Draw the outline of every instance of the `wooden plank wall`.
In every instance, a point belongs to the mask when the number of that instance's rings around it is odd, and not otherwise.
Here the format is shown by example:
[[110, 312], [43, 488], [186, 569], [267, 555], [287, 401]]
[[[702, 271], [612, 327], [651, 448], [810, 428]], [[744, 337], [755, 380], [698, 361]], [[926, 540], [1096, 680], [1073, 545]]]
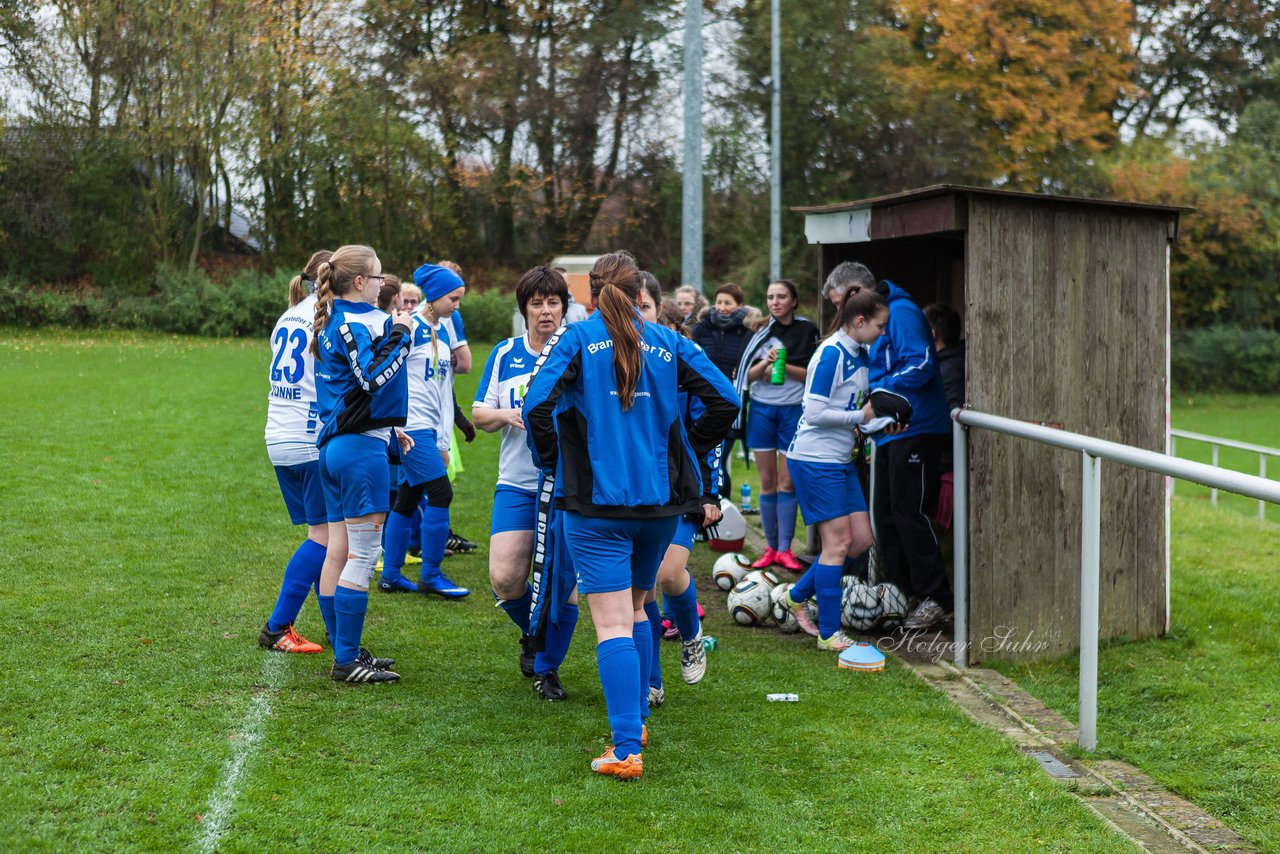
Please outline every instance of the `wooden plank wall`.
[[[966, 261], [967, 394], [973, 409], [1014, 418], [1062, 423], [1066, 429], [1157, 451], [1164, 451], [1165, 246], [1166, 215], [970, 195]], [[974, 660], [1044, 658], [1069, 652], [1078, 645], [1081, 456], [984, 431], [971, 432], [970, 629]], [[1164, 631], [1165, 525], [1163, 478], [1103, 461], [1101, 631], [1103, 638], [1155, 636]], [[1008, 632], [1009, 640], [982, 642]]]

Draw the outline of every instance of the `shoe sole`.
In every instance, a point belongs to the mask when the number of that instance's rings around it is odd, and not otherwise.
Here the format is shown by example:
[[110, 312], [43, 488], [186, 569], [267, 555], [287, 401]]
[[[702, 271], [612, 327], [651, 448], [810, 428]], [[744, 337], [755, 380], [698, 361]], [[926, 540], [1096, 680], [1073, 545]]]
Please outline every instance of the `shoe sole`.
[[417, 589], [411, 589], [389, 585], [385, 586], [379, 582], [378, 588], [379, 592], [388, 593], [412, 593], [421, 592]]
[[429, 589], [419, 588], [418, 592], [424, 595], [438, 596], [448, 600], [456, 600], [465, 598], [470, 595], [470, 591], [462, 594], [451, 594]]
[[323, 652], [323, 648], [317, 646], [315, 650], [294, 648], [288, 649], [282, 649], [273, 645], [266, 645], [259, 643], [260, 648], [269, 651], [277, 652], [285, 654], [301, 654], [308, 655]]

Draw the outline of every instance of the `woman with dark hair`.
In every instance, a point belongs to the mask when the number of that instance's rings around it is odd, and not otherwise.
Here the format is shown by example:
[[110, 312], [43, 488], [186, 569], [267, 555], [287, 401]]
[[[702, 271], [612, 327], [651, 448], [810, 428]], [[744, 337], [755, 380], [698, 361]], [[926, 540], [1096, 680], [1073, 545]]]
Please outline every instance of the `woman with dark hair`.
[[[628, 254], [612, 253], [598, 259], [590, 275], [592, 300], [598, 310], [587, 320], [567, 327], [549, 340], [524, 399], [523, 414], [534, 461], [546, 477], [555, 477], [555, 502], [564, 512], [564, 525], [580, 591], [586, 595], [597, 636], [597, 662], [615, 745], [591, 763], [594, 772], [626, 780], [641, 777], [652, 634], [643, 606], [681, 515], [690, 514], [701, 520], [704, 504], [718, 502], [702, 492], [713, 480], [704, 456], [718, 445], [737, 412], [736, 394], [725, 378], [693, 343], [668, 329], [643, 321], [637, 313], [641, 286], [635, 262]], [[677, 396], [682, 389], [700, 400], [707, 410], [686, 432]]]
[[[743, 350], [753, 333], [746, 323], [748, 308], [745, 304], [745, 294], [740, 286], [732, 282], [722, 284], [716, 289], [712, 306], [702, 313], [699, 320], [691, 327], [690, 333], [693, 340], [701, 346], [711, 360], [730, 380], [734, 381]], [[735, 438], [730, 436], [721, 448], [721, 496], [732, 498], [732, 482], [730, 476], [730, 460]]]
[[537, 525], [537, 497], [540, 478], [525, 441], [525, 429], [521, 414], [522, 399], [532, 377], [535, 363], [549, 338], [562, 325], [570, 294], [564, 277], [550, 267], [537, 266], [524, 273], [515, 286], [517, 306], [525, 321], [526, 333], [500, 342], [491, 352], [479, 382], [471, 416], [479, 430], [502, 433], [496, 486], [493, 498], [489, 552], [489, 572], [495, 600], [520, 631], [520, 668], [523, 675], [534, 679], [534, 691], [545, 701], [563, 701], [567, 696], [559, 681], [558, 670], [568, 650], [578, 616], [577, 593], [549, 613], [542, 651], [533, 650], [536, 627], [530, 624], [534, 592], [529, 582]]
[[753, 452], [759, 472], [761, 489], [759, 509], [768, 548], [752, 566], [764, 568], [776, 563], [793, 572], [803, 571], [801, 565], [791, 549], [797, 514], [797, 503], [789, 475], [785, 453], [793, 438], [801, 415], [808, 365], [820, 337], [816, 326], [807, 319], [796, 315], [798, 292], [794, 282], [781, 280], [768, 285], [766, 298], [770, 319], [745, 346], [735, 378], [735, 384], [743, 400], [744, 413], [736, 426], [745, 425], [745, 446]]

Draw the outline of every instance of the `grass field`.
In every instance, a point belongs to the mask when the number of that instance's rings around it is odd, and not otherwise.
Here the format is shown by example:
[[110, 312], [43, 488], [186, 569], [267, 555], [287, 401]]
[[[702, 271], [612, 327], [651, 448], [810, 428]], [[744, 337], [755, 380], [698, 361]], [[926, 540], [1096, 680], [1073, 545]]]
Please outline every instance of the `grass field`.
[[[1280, 657], [1280, 508], [1270, 507], [1265, 523], [1255, 519], [1256, 502], [1221, 494], [1219, 510], [1208, 506], [1208, 490], [1179, 483], [1173, 507], [1171, 633], [1164, 639], [1104, 646], [1099, 664], [1099, 755], [1125, 759], [1215, 815], [1264, 850], [1280, 852], [1280, 680], [1276, 670]], [[1233, 395], [1217, 397], [1175, 398], [1174, 425], [1184, 429], [1271, 446], [1280, 446], [1280, 399]], [[1051, 663], [1000, 668], [1052, 707], [1077, 721], [1078, 660], [1074, 657]], [[1198, 456], [1180, 443], [1178, 455], [1208, 461], [1207, 447]], [[1256, 473], [1256, 457], [1245, 456], [1241, 471]], [[1233, 461], [1224, 450], [1220, 463], [1230, 466]]]
[[[586, 765], [608, 738], [589, 621], [584, 619], [562, 674], [571, 700], [558, 706], [538, 702], [517, 669], [514, 631], [488, 595], [484, 555], [449, 558], [447, 571], [477, 592], [463, 603], [374, 594], [364, 637], [377, 654], [396, 656], [405, 679], [395, 687], [351, 688], [328, 680], [328, 656], [290, 657], [260, 651], [255, 642], [300, 531], [288, 525], [264, 448], [266, 343], [118, 334], [82, 335], [5, 331], [0, 486], [7, 523], [0, 535], [7, 677], [0, 705], [0, 850], [61, 849], [120, 850], [205, 848], [232, 851], [391, 849], [484, 850], [581, 849], [899, 851], [1118, 851], [1131, 849], [998, 735], [981, 728], [898, 664], [877, 676], [845, 673], [801, 638], [729, 626], [719, 596], [706, 592], [707, 630], [721, 639], [705, 683], [691, 689], [680, 682], [674, 645], [666, 645], [668, 702], [653, 715], [644, 781], [630, 786], [591, 776]], [[454, 527], [477, 538], [486, 532], [497, 439], [484, 435], [464, 451], [467, 472], [458, 484]], [[298, 627], [312, 639], [324, 636], [313, 602], [307, 602]], [[698, 551], [694, 566], [701, 585], [709, 586], [708, 556]], [[799, 692], [797, 704], [766, 703], [771, 691]], [[460, 399], [474, 387], [475, 374], [461, 380]]]
[[[1280, 449], [1280, 397], [1234, 394], [1210, 395], [1176, 395], [1173, 401], [1173, 427], [1180, 429]], [[1219, 465], [1252, 475], [1259, 474], [1258, 454], [1222, 447], [1219, 458]], [[1179, 457], [1207, 463], [1211, 462], [1212, 451], [1209, 445], [1179, 438], [1176, 449]], [[1257, 513], [1257, 500], [1219, 492], [1219, 508], [1252, 515]], [[1210, 489], [1196, 484], [1180, 483], [1176, 487], [1176, 495], [1209, 503]], [[1272, 458], [1268, 462], [1268, 477], [1280, 480], [1280, 459]], [[1267, 518], [1280, 522], [1280, 508], [1271, 507], [1267, 509]]]

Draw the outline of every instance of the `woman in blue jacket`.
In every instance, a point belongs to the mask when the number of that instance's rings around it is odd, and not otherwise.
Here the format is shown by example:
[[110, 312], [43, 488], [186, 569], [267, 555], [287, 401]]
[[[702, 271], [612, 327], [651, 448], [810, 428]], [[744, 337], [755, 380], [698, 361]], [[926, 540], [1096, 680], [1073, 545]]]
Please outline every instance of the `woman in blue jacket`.
[[[642, 750], [652, 634], [642, 605], [682, 514], [701, 516], [703, 503], [716, 501], [703, 491], [713, 481], [705, 457], [723, 438], [738, 411], [737, 396], [725, 377], [695, 344], [670, 330], [643, 321], [636, 312], [641, 286], [634, 260], [623, 252], [602, 256], [591, 273], [591, 294], [598, 311], [587, 320], [567, 327], [552, 337], [539, 360], [522, 408], [535, 466], [555, 479], [556, 504], [564, 509], [566, 538], [574, 562], [580, 592], [586, 596], [597, 634], [597, 662], [615, 745], [591, 763], [593, 771], [625, 780], [643, 775]], [[701, 400], [707, 410], [687, 432], [682, 422], [678, 396], [682, 389]]]
[[413, 442], [398, 428], [406, 423], [408, 401], [405, 363], [410, 347], [410, 316], [401, 310], [389, 315], [375, 307], [384, 279], [377, 254], [368, 246], [350, 245], [339, 248], [318, 270], [313, 346], [319, 415], [323, 424], [317, 440], [327, 517], [329, 546], [321, 575], [318, 600], [333, 644], [334, 664], [330, 675], [336, 681], [355, 683], [395, 682], [400, 676], [389, 669], [394, 660], [375, 658], [360, 646], [370, 580], [381, 552], [383, 523], [389, 507], [388, 443], [395, 438], [407, 453]]

